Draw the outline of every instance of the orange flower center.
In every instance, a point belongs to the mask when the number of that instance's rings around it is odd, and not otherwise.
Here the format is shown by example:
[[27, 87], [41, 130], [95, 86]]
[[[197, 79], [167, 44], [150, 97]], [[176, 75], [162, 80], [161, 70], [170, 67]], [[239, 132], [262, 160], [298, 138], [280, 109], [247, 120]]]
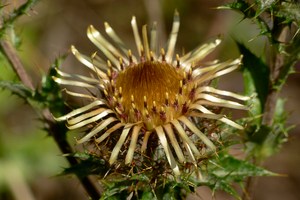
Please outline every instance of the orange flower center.
[[133, 67], [129, 67], [118, 75], [116, 82], [116, 88], [122, 87], [123, 103], [124, 107], [128, 108], [132, 107], [132, 95], [137, 109], [141, 111], [144, 109], [144, 96], [146, 99], [147, 107], [152, 107], [154, 100], [158, 108], [165, 105], [166, 97], [166, 93], [169, 97], [169, 101], [175, 101], [175, 95], [179, 92], [180, 84], [180, 80], [182, 80], [183, 76], [180, 72], [173, 67], [166, 63], [154, 62], [148, 61], [146, 62], [140, 63]]
[[129, 66], [119, 73], [114, 81], [115, 85], [114, 87], [117, 92], [114, 92], [113, 97], [115, 103], [111, 104], [120, 116], [122, 118], [127, 122], [134, 123], [134, 122], [143, 121], [146, 125], [147, 129], [150, 130], [158, 126], [168, 122], [186, 112], [188, 97], [192, 87], [187, 82], [185, 72], [180, 67], [176, 68], [166, 62], [150, 61], [146, 61], [133, 65]]

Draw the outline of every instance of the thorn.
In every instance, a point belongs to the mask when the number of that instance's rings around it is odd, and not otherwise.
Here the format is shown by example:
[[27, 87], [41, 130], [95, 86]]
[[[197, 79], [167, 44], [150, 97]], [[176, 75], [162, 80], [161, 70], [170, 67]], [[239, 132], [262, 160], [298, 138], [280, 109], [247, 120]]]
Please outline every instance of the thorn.
[[134, 103], [134, 97], [135, 96], [131, 95], [131, 103]]

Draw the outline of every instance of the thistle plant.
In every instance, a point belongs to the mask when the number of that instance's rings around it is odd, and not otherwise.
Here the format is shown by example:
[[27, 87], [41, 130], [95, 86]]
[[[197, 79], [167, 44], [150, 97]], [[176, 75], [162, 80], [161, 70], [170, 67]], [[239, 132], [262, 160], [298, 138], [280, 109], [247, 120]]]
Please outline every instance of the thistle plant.
[[[299, 58], [299, 17], [296, 11], [299, 6], [295, 1], [245, 1], [239, 0], [218, 8], [239, 11], [246, 17], [256, 22], [261, 31], [261, 35], [268, 39], [267, 48], [271, 55], [264, 59], [256, 57], [244, 44], [236, 42], [241, 54], [239, 57], [223, 61], [216, 60], [208, 61], [204, 58], [215, 50], [223, 39], [218, 37], [187, 52], [177, 52], [176, 43], [180, 28], [179, 12], [175, 11], [172, 27], [166, 44], [160, 44], [156, 21], [152, 26], [143, 25], [141, 30], [135, 17], [130, 21], [136, 49], [130, 50], [121, 36], [105, 21], [105, 35], [90, 25], [87, 29], [87, 36], [98, 49], [87, 53], [92, 56], [81, 53], [75, 46], [71, 46], [71, 52], [80, 63], [89, 71], [89, 75], [70, 73], [66, 73], [62, 68], [63, 59], [59, 59], [50, 67], [49, 72], [42, 80], [40, 88], [35, 88], [27, 75], [10, 42], [4, 39], [7, 27], [30, 8], [35, 2], [29, 1], [19, 8], [4, 22], [0, 33], [2, 53], [15, 70], [22, 83], [1, 81], [1, 87], [8, 89], [22, 98], [39, 113], [45, 129], [54, 140], [70, 164], [61, 174], [76, 174], [89, 195], [93, 199], [183, 199], [199, 186], [209, 186], [213, 191], [222, 190], [239, 199], [251, 199], [255, 185], [254, 176], [272, 176], [279, 175], [260, 167], [262, 161], [277, 151], [286, 139], [289, 128], [286, 124], [286, 115], [283, 111], [284, 101], [278, 98], [278, 94]], [[230, 91], [218, 89], [216, 80], [235, 70], [240, 70], [244, 78], [245, 95]], [[242, 144], [245, 159], [237, 159], [228, 152], [233, 144]], [[232, 109], [241, 110], [247, 117], [236, 120], [229, 116]], [[84, 105], [70, 105], [64, 96], [78, 99]], [[71, 147], [67, 139], [67, 134], [76, 136], [76, 147]], [[233, 183], [240, 183], [243, 192], [239, 193]], [[103, 192], [99, 191], [95, 185], [101, 185]], [[94, 176], [95, 182], [89, 177]]]
[[[203, 58], [208, 54], [220, 43], [220, 39], [200, 46], [194, 50], [182, 56], [173, 56], [179, 27], [179, 14], [175, 12], [173, 25], [166, 51], [157, 45], [156, 31], [155, 24], [151, 31], [150, 45], [146, 25], [143, 28], [141, 41], [136, 20], [133, 16], [131, 23], [139, 56], [134, 56], [109, 25], [105, 23], [107, 34], [117, 46], [115, 47], [110, 43], [91, 25], [88, 29], [88, 37], [102, 52], [107, 58], [101, 58], [94, 54], [91, 59], [83, 55], [72, 45], [71, 49], [76, 58], [94, 72], [93, 78], [65, 73], [56, 69], [61, 78], [53, 77], [56, 82], [62, 85], [68, 85], [88, 88], [94, 91], [100, 91], [99, 95], [76, 93], [67, 91], [68, 94], [81, 98], [87, 98], [90, 103], [63, 116], [54, 119], [58, 121], [66, 121], [69, 129], [83, 128], [88, 129], [82, 138], [76, 142], [81, 143], [92, 142], [101, 158], [105, 160], [113, 168], [114, 163], [120, 172], [124, 166], [120, 167], [124, 163], [130, 167], [134, 166], [136, 174], [149, 167], [153, 168], [153, 164], [157, 163], [163, 164], [165, 159], [159, 150], [163, 149], [168, 162], [175, 176], [180, 176], [180, 168], [193, 172], [184, 165], [179, 167], [176, 160], [183, 164], [191, 164], [197, 168], [198, 160], [207, 157], [207, 153], [217, 153], [217, 148], [210, 138], [211, 136], [202, 132], [207, 127], [199, 125], [205, 120], [216, 120], [238, 129], [244, 128], [218, 112], [218, 107], [226, 107], [238, 109], [248, 109], [244, 105], [223, 98], [230, 97], [242, 101], [249, 100], [249, 97], [243, 96], [226, 91], [216, 89], [208, 85], [212, 80], [239, 68], [241, 58], [224, 62], [200, 63]], [[213, 121], [213, 128], [217, 127], [217, 122]], [[175, 158], [172, 152], [176, 152]], [[216, 135], [222, 134], [217, 131]]]

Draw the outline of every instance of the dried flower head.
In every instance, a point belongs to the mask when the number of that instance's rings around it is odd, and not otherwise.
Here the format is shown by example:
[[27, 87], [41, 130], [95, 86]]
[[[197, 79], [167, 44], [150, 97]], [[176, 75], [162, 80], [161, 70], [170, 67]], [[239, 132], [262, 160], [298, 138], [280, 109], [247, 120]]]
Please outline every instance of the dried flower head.
[[[158, 47], [156, 26], [154, 24], [149, 35], [146, 25], [142, 27], [142, 37], [139, 33], [135, 16], [132, 19], [131, 24], [138, 54], [137, 56], [127, 49], [124, 43], [111, 27], [105, 22], [105, 28], [109, 41], [92, 26], [88, 27], [87, 34], [89, 39], [97, 46], [104, 56], [100, 57], [96, 53], [90, 57], [81, 54], [73, 45], [71, 48], [72, 52], [79, 61], [91, 70], [93, 76], [89, 77], [65, 73], [57, 69], [59, 77], [54, 77], [55, 81], [60, 84], [100, 90], [102, 95], [85, 94], [68, 91], [68, 94], [90, 100], [90, 103], [63, 116], [55, 119], [59, 121], [66, 121], [69, 129], [87, 128], [86, 134], [77, 143], [85, 143], [90, 141], [102, 150], [106, 149], [109, 154], [108, 160], [111, 165], [119, 161], [120, 153], [125, 160], [123, 162], [128, 165], [142, 161], [144, 157], [161, 157], [161, 152], [154, 149], [162, 149], [172, 170], [177, 175], [181, 174], [178, 163], [190, 163], [197, 164], [197, 160], [205, 153], [200, 149], [206, 149], [212, 152], [216, 152], [216, 146], [204, 132], [201, 120], [208, 119], [215, 122], [219, 121], [238, 129], [244, 128], [220, 113], [213, 112], [219, 107], [225, 107], [237, 109], [247, 109], [244, 105], [237, 101], [246, 101], [250, 98], [230, 92], [217, 89], [208, 85], [210, 81], [238, 68], [241, 62], [241, 58], [224, 62], [199, 63], [202, 59], [216, 48], [222, 40], [217, 39], [212, 42], [199, 46], [194, 50], [184, 55], [174, 54], [179, 27], [179, 14], [175, 12], [172, 29], [166, 49]], [[228, 97], [236, 101], [228, 100]]]

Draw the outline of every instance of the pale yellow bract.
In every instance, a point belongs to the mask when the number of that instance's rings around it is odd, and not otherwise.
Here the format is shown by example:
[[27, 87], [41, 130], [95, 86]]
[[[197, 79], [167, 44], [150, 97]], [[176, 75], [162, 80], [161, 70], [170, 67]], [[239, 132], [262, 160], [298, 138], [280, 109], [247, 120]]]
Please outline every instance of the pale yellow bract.
[[[241, 57], [236, 59], [223, 62], [216, 61], [205, 65], [199, 65], [200, 61], [211, 52], [220, 44], [221, 40], [217, 39], [201, 46], [182, 56], [178, 54], [174, 55], [179, 26], [179, 14], [175, 12], [173, 24], [166, 49], [158, 47], [156, 26], [154, 25], [149, 34], [145, 25], [142, 29], [142, 35], [140, 36], [135, 16], [132, 19], [131, 24], [138, 54], [136, 57], [131, 51], [127, 49], [125, 44], [109, 25], [105, 23], [106, 34], [112, 42], [107, 39], [92, 26], [88, 27], [87, 36], [99, 49], [105, 55], [103, 59], [95, 54], [91, 57], [83, 55], [73, 46], [71, 48], [72, 52], [78, 60], [92, 71], [96, 75], [89, 77], [65, 73], [57, 69], [59, 77], [53, 77], [56, 82], [62, 85], [68, 85], [86, 88], [97, 88], [104, 94], [100, 97], [68, 91], [68, 94], [78, 97], [90, 99], [90, 103], [63, 116], [56, 118], [57, 121], [66, 121], [69, 130], [92, 126], [89, 130], [77, 143], [84, 143], [92, 140], [100, 146], [110, 139], [110, 135], [118, 131], [119, 137], [111, 152], [109, 163], [114, 164], [118, 158], [118, 156], [125, 141], [129, 141], [126, 151], [125, 164], [130, 165], [134, 159], [134, 154], [139, 151], [142, 155], [147, 149], [151, 134], [158, 134], [154, 139], [158, 140], [175, 175], [179, 175], [180, 171], [177, 161], [181, 163], [190, 162], [197, 165], [197, 158], [201, 157], [201, 147], [194, 142], [196, 136], [211, 152], [216, 150], [215, 144], [201, 131], [201, 124], [194, 123], [201, 118], [217, 120], [238, 129], [243, 129], [243, 127], [223, 115], [214, 113], [210, 107], [225, 107], [237, 109], [246, 109], [248, 108], [239, 102], [248, 100], [248, 97], [210, 87], [209, 82], [214, 79], [237, 69], [241, 63]], [[227, 100], [228, 97], [237, 101]], [[148, 33], [152, 38], [148, 39]]]

